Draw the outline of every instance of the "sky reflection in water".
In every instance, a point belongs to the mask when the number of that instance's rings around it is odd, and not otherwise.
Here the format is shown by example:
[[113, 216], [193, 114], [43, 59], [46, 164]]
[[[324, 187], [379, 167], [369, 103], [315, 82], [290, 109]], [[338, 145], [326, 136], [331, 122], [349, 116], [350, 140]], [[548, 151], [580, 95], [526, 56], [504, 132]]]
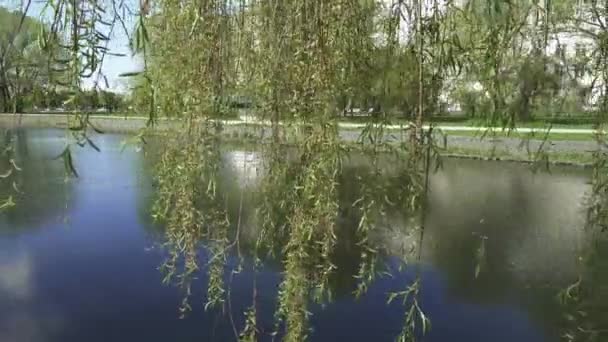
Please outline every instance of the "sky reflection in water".
[[[218, 341], [235, 340], [228, 316], [203, 311], [205, 275], [201, 275], [194, 284], [193, 311], [187, 319], [179, 320], [177, 311], [182, 294], [175, 287], [162, 285], [158, 267], [164, 258], [159, 248], [159, 228], [153, 225], [147, 214], [151, 194], [150, 175], [151, 159], [142, 151], [131, 147], [120, 153], [121, 136], [109, 134], [95, 137], [101, 153], [89, 148], [76, 150], [75, 158], [81, 177], [65, 183], [61, 161], [52, 160], [64, 147], [64, 132], [56, 130], [21, 131], [18, 141], [26, 194], [20, 201], [16, 210], [0, 216], [0, 342], [139, 341]], [[413, 266], [391, 278], [379, 279], [366, 296], [355, 302], [350, 293], [356, 285], [351, 276], [356, 264], [352, 246], [343, 246], [335, 302], [324, 307], [314, 306], [312, 341], [391, 341], [400, 333], [405, 309], [397, 302], [387, 306], [387, 293], [404, 289], [420, 269], [423, 286], [421, 303], [432, 322], [432, 328], [423, 341], [558, 341], [559, 312], [555, 297], [557, 290], [577, 277], [576, 256], [582, 243], [583, 209], [587, 175], [578, 170], [554, 170], [552, 174], [532, 174], [522, 165], [456, 161], [449, 161], [443, 171], [433, 175], [427, 228], [423, 249], [421, 268]], [[272, 331], [276, 289], [280, 279], [280, 268], [268, 264], [257, 277], [259, 309], [263, 314], [261, 327], [264, 332]], [[234, 190], [245, 184], [254, 184], [262, 169], [256, 152], [233, 151], [225, 153], [233, 168], [224, 174]], [[238, 327], [243, 323], [242, 313], [251, 303], [253, 273], [246, 271], [234, 277], [232, 285], [232, 310]], [[474, 280], [475, 253], [480, 236], [487, 236], [487, 260], [479, 278]], [[397, 254], [408, 237], [395, 232], [382, 238], [385, 244]], [[346, 175], [360, 167], [355, 159], [346, 165]], [[395, 266], [397, 257], [386, 259], [387, 265]], [[248, 159], [246, 171], [238, 166]]]

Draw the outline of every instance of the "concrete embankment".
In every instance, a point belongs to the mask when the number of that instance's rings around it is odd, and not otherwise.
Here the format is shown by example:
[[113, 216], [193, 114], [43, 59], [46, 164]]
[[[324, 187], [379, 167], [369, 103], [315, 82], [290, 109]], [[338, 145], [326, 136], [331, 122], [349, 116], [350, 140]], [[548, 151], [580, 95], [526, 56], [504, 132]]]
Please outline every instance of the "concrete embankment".
[[[599, 148], [594, 140], [553, 140], [543, 141], [539, 139], [502, 138], [483, 138], [468, 136], [460, 136], [453, 132], [453, 127], [445, 130], [447, 147], [444, 151], [448, 155], [471, 156], [481, 158], [519, 160], [524, 161], [532, 159], [537, 151], [542, 150], [559, 162], [582, 164], [587, 164], [591, 159], [591, 152]], [[0, 114], [0, 127], [45, 128], [67, 128], [70, 118], [70, 114]], [[261, 122], [250, 122], [238, 120], [222, 121], [222, 133], [228, 137], [236, 139], [258, 140], [270, 137], [270, 132], [267, 123]], [[144, 117], [102, 116], [90, 116], [90, 122], [96, 127], [106, 132], [125, 133], [136, 132], [146, 127], [148, 119]], [[340, 124], [340, 137], [344, 141], [353, 143], [357, 141], [362, 129], [351, 124]], [[179, 129], [184, 125], [182, 121], [167, 119], [158, 119], [155, 125], [155, 129], [162, 131], [170, 129]], [[393, 129], [390, 134], [386, 137], [387, 141], [396, 143], [406, 136]], [[438, 140], [443, 145], [444, 137]]]
[[[67, 128], [72, 114], [0, 114], [0, 126], [5, 127], [40, 128]], [[139, 117], [103, 116], [90, 116], [90, 122], [96, 127], [104, 131], [122, 133], [134, 132], [145, 127], [148, 119]], [[167, 126], [167, 120], [163, 120], [162, 126]], [[72, 121], [73, 126], [76, 121]]]

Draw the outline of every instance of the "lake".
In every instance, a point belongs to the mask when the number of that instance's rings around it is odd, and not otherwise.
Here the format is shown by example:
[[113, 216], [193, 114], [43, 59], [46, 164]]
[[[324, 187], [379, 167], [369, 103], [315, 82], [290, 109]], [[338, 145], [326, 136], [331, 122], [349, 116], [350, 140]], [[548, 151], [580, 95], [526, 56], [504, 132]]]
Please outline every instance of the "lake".
[[[151, 147], [121, 146], [127, 136], [108, 134], [93, 137], [101, 153], [89, 147], [74, 149], [74, 160], [80, 177], [67, 180], [62, 161], [54, 159], [66, 145], [64, 130], [23, 130], [15, 133], [17, 162], [22, 169], [17, 175], [23, 194], [14, 196], [18, 206], [0, 214], [0, 342], [186, 341], [235, 341], [232, 320], [238, 332], [244, 323], [243, 313], [252, 302], [253, 274], [249, 254], [244, 252], [244, 271], [225, 278], [232, 283], [228, 309], [204, 311], [206, 275], [202, 271], [193, 284], [192, 311], [181, 320], [178, 310], [184, 293], [176, 286], [163, 284], [159, 266], [167, 255], [162, 249], [163, 227], [152, 221], [149, 214], [154, 188], [152, 179], [153, 153], [146, 153]], [[436, 342], [511, 341], [526, 342], [559, 341], [563, 316], [557, 298], [558, 292], [577, 280], [580, 269], [579, 256], [586, 246], [585, 205], [589, 191], [590, 171], [574, 168], [553, 168], [549, 172], [532, 173], [529, 166], [522, 164], [446, 159], [444, 167], [431, 176], [423, 246], [415, 246], [419, 236], [408, 234], [408, 219], [398, 213], [390, 213], [391, 228], [374, 240], [388, 251], [381, 261], [394, 275], [379, 278], [362, 298], [355, 300], [352, 293], [356, 286], [357, 249], [352, 238], [338, 246], [337, 273], [331, 283], [335, 297], [328, 305], [312, 305], [311, 341], [393, 341], [403, 326], [405, 307], [398, 301], [387, 304], [388, 292], [403, 290], [420, 274], [422, 287], [420, 303], [433, 325], [422, 341]], [[240, 189], [246, 192], [243, 209], [247, 229], [254, 229], [255, 186], [263, 172], [262, 153], [253, 148], [237, 148], [224, 151], [227, 172], [223, 172], [230, 209], [238, 207]], [[259, 318], [263, 340], [271, 340], [277, 288], [282, 272], [280, 263], [268, 260], [256, 275]], [[345, 162], [343, 177], [355, 182], [354, 175], [367, 164], [363, 158], [354, 155]], [[346, 237], [357, 227], [346, 204], [341, 210], [340, 229]], [[402, 271], [397, 266], [411, 248], [420, 249], [420, 262], [414, 258]], [[6, 197], [13, 187], [3, 183], [1, 199]], [[344, 203], [352, 203], [349, 190], [343, 188]], [[237, 255], [228, 257], [228, 267], [237, 265]], [[476, 257], [483, 242], [483, 261]]]

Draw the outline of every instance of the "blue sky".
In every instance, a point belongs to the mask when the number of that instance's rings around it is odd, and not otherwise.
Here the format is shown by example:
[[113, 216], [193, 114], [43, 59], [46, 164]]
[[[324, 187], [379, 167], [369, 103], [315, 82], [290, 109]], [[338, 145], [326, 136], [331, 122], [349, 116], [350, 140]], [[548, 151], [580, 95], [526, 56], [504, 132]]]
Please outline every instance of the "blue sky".
[[[102, 73], [106, 76], [111, 90], [117, 92], [127, 92], [129, 87], [127, 79], [117, 76], [122, 73], [141, 70], [141, 61], [136, 57], [131, 56], [128, 44], [128, 37], [120, 25], [118, 25], [112, 34], [109, 46], [111, 52], [127, 54], [126, 58], [106, 55], [102, 69]], [[41, 13], [44, 7], [46, 0], [33, 0], [28, 12], [29, 16], [42, 19], [44, 21], [48, 21], [49, 13]], [[25, 0], [0, 0], [0, 6], [15, 10], [25, 7]], [[135, 17], [127, 18], [126, 25], [131, 32], [135, 23]], [[83, 79], [84, 86], [88, 88], [92, 86], [96, 77], [95, 75], [90, 79]], [[125, 0], [137, 4], [137, 0]], [[136, 8], [134, 5], [130, 7]]]

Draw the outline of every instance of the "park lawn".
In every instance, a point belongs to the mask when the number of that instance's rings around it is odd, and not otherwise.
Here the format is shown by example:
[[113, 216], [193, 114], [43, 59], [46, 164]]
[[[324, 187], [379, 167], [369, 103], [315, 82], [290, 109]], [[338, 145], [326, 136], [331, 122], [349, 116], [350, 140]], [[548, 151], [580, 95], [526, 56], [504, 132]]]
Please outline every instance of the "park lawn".
[[[476, 137], [480, 139], [510, 138], [519, 139], [530, 139], [541, 140], [545, 138], [545, 132], [525, 133], [502, 131], [486, 131], [481, 128], [477, 130], [465, 131], [445, 131], [442, 133], [448, 136], [467, 137]], [[557, 141], [588, 141], [593, 140], [597, 137], [591, 133], [555, 133], [549, 132], [546, 139]]]
[[[593, 129], [593, 124], [588, 122], [582, 123], [572, 118], [572, 122], [560, 123], [555, 123], [551, 124], [547, 121], [543, 120], [537, 120], [525, 122], [518, 122], [515, 126], [523, 128], [561, 128], [584, 129]], [[436, 126], [441, 126], [445, 127], [449, 126], [466, 127], [488, 127], [488, 121], [477, 119], [470, 119], [459, 117], [454, 117], [453, 119], [447, 120], [443, 120], [443, 118], [435, 118], [430, 121], [425, 118], [425, 124], [431, 123]], [[367, 123], [370, 117], [356, 117], [352, 118], [348, 117], [341, 117], [338, 121], [344, 123], [363, 124]], [[391, 125], [406, 125], [411, 121], [403, 118], [391, 118], [389, 121]], [[496, 122], [493, 126], [498, 128], [502, 125]], [[568, 121], [568, 119], [563, 119], [564, 121]]]

